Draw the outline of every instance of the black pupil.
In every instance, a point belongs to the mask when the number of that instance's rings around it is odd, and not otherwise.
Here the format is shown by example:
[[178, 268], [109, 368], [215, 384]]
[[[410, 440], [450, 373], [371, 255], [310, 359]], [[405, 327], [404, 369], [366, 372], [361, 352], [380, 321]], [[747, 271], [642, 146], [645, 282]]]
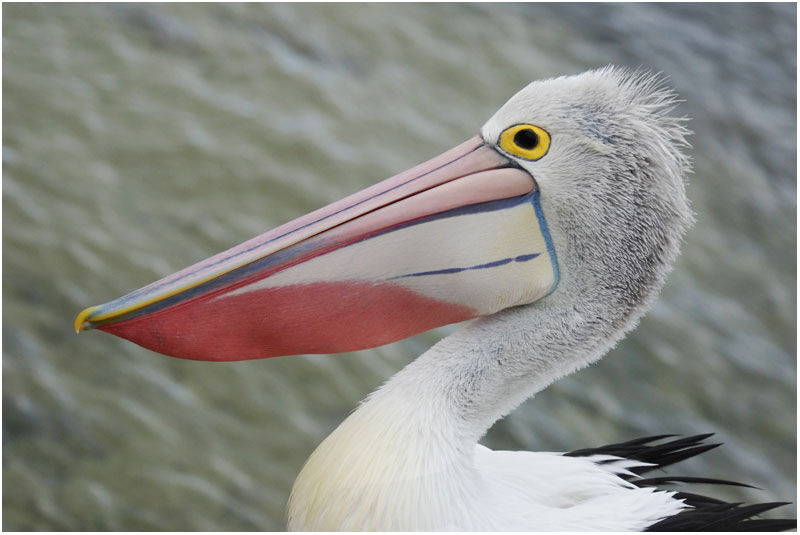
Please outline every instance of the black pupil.
[[517, 132], [514, 137], [514, 143], [521, 148], [526, 150], [530, 150], [536, 147], [538, 143], [539, 139], [537, 134], [531, 129], [524, 129]]

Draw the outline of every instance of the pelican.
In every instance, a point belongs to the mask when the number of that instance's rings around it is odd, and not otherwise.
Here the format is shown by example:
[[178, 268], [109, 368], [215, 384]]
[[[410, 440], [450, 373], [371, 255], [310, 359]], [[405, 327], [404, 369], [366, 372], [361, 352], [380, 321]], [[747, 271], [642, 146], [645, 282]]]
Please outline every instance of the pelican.
[[473, 320], [433, 346], [375, 391], [313, 452], [296, 480], [288, 503], [288, 527], [293, 530], [510, 530], [781, 529], [795, 526], [794, 521], [751, 518], [779, 503], [744, 506], [655, 486], [666, 481], [714, 481], [700, 478], [644, 478], [641, 474], [714, 447], [699, 436], [679, 439], [657, 436], [571, 453], [492, 451], [477, 443], [493, 423], [556, 380], [599, 359], [636, 324], [658, 294], [677, 255], [683, 235], [694, 219], [683, 186], [690, 168], [684, 119], [671, 116], [677, 98], [658, 76], [608, 66], [578, 75], [535, 81], [516, 94], [486, 122], [475, 137], [422, 164], [108, 303], [84, 309], [75, 320], [76, 331], [97, 328], [166, 355], [196, 360], [229, 361], [297, 354], [353, 351], [389, 343], [441, 325]]

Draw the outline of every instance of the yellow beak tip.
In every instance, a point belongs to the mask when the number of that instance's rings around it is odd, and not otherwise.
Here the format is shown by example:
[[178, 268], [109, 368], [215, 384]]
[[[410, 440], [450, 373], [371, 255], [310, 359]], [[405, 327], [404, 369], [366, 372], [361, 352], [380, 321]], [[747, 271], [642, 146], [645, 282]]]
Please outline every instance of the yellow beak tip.
[[74, 324], [75, 332], [78, 333], [83, 330], [88, 330], [91, 326], [88, 319], [99, 307], [97, 306], [92, 306], [85, 309], [78, 314], [75, 320]]

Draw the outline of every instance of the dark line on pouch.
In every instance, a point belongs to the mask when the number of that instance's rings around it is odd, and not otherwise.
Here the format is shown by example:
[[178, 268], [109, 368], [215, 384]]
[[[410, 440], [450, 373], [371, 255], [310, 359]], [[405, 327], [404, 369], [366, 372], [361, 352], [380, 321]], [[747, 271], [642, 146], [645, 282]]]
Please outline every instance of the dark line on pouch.
[[514, 262], [524, 262], [529, 261], [538, 257], [541, 253], [532, 253], [511, 258], [507, 258], [483, 264], [460, 268], [459, 267], [413, 273], [392, 277], [391, 280], [409, 277], [413, 277], [430, 275], [451, 274], [459, 273], [465, 271], [483, 269], [502, 266]]

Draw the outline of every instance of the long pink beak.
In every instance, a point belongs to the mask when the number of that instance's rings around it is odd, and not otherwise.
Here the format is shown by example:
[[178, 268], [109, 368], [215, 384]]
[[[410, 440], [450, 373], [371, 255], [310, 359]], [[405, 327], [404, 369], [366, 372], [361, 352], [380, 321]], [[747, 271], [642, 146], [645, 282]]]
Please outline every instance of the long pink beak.
[[506, 307], [530, 302], [550, 292], [557, 280], [554, 255], [532, 176], [476, 137], [435, 158], [337, 202], [295, 220], [115, 300], [83, 310], [75, 320], [76, 330], [97, 328], [166, 355], [199, 360], [240, 360], [292, 354], [343, 352], [386, 344], [438, 326], [489, 314]]

